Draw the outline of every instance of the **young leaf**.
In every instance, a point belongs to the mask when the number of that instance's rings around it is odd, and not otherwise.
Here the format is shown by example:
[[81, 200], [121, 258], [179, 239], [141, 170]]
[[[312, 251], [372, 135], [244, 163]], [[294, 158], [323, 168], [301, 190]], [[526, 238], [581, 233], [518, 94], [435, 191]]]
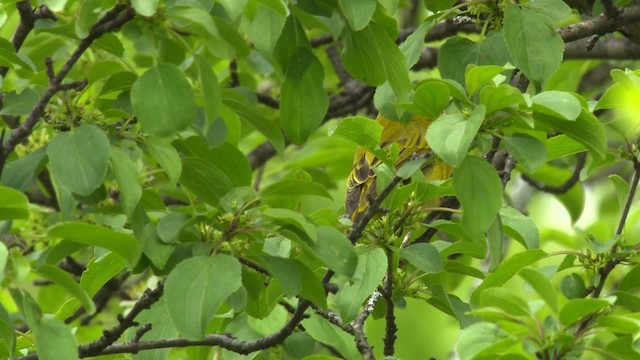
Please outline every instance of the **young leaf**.
[[103, 184], [107, 173], [110, 150], [109, 140], [103, 131], [95, 125], [83, 125], [68, 131], [57, 134], [50, 142], [47, 148], [47, 154], [49, 158], [52, 172], [62, 185], [72, 192], [86, 197]]
[[453, 185], [463, 210], [463, 218], [461, 224], [464, 231], [472, 238], [480, 238], [484, 232], [489, 229], [502, 205], [502, 185], [494, 168], [484, 160], [480, 158], [472, 156], [467, 156], [458, 169], [454, 172], [453, 179]]
[[287, 196], [310, 195], [325, 197], [330, 199], [332, 197], [325, 188], [325, 187], [317, 183], [300, 179], [283, 179], [267, 186], [261, 189], [260, 194], [263, 197], [272, 197], [270, 196], [278, 197]]
[[490, 226], [487, 230], [487, 239], [489, 259], [489, 271], [491, 272], [495, 271], [495, 270], [502, 260], [503, 254], [503, 244], [504, 240], [503, 225], [500, 216], [497, 216]]
[[203, 57], [198, 57], [198, 67], [199, 79], [201, 84], [204, 97], [204, 106], [207, 122], [214, 123], [218, 115], [218, 113], [222, 103], [222, 98], [218, 81], [216, 75]]
[[13, 321], [4, 306], [0, 302], [0, 336], [1, 342], [2, 340], [11, 354], [15, 350], [16, 340], [16, 330], [15, 332]]
[[285, 133], [290, 140], [297, 144], [302, 144], [321, 123], [328, 109], [329, 98], [323, 87], [324, 72], [321, 64], [310, 50], [303, 48], [299, 48], [289, 61], [285, 80], [282, 85], [281, 94], [282, 99], [280, 108], [281, 114], [281, 122]]
[[467, 153], [475, 136], [480, 128], [484, 119], [485, 113], [485, 109], [484, 105], [480, 105], [475, 108], [471, 114], [467, 117], [460, 113], [455, 113], [443, 115], [428, 127], [426, 134], [427, 142], [438, 156], [448, 163], [456, 167], [460, 165]]
[[191, 126], [196, 114], [196, 107], [192, 87], [182, 72], [176, 66], [164, 63], [156, 66], [148, 70], [136, 80], [131, 89], [131, 102], [137, 118], [145, 131], [152, 135], [160, 137], [168, 137]]
[[206, 327], [216, 313], [219, 306], [232, 294], [241, 287], [241, 265], [236, 259], [226, 255], [220, 254], [212, 257], [198, 256], [183, 261], [176, 266], [166, 279], [164, 294], [167, 309], [175, 326], [182, 335], [191, 340], [199, 340], [203, 338]]
[[302, 321], [301, 325], [305, 328], [313, 339], [331, 346], [336, 349], [347, 359], [359, 359], [361, 356], [356, 347], [353, 337], [336, 326], [331, 324], [327, 320], [316, 314], [311, 314], [310, 317]]

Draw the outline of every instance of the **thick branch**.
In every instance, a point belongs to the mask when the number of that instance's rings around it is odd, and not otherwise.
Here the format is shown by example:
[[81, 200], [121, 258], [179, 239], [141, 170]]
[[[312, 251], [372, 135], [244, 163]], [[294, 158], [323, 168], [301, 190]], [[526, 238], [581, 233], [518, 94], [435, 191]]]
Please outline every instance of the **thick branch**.
[[621, 14], [614, 18], [610, 17], [605, 14], [579, 23], [569, 25], [561, 28], [558, 32], [565, 42], [569, 42], [580, 39], [586, 38], [593, 35], [600, 35], [616, 31], [624, 25], [640, 21], [640, 6], [623, 7]]
[[374, 360], [375, 358], [373, 353], [373, 349], [369, 343], [366, 336], [364, 332], [364, 323], [371, 313], [373, 312], [375, 305], [382, 295], [380, 292], [376, 291], [369, 299], [361, 313], [358, 316], [355, 321], [353, 326], [356, 340], [356, 345], [359, 351], [363, 356], [364, 360]]

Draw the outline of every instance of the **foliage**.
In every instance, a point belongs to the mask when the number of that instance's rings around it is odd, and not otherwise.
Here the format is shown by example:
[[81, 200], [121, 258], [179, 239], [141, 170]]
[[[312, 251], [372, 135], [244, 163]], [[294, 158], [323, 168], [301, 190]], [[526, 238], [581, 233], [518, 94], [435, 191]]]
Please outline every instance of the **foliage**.
[[[633, 201], [640, 177], [639, 125], [640, 73], [637, 69], [640, 9], [637, 1], [481, 0], [476, 1], [320, 0], [20, 0], [0, 3], [0, 238], [0, 358], [74, 359], [87, 357], [149, 359], [271, 358], [304, 359], [443, 358], [455, 352], [460, 359], [594, 359], [604, 353], [623, 360], [640, 358], [640, 264], [637, 221], [640, 211]], [[377, 113], [404, 124], [417, 114], [434, 120], [425, 133], [432, 155], [412, 158], [395, 170], [398, 145], [381, 143], [382, 126], [369, 119]], [[346, 180], [358, 145], [377, 157], [375, 189], [366, 212], [353, 221], [342, 216]], [[452, 178], [433, 182], [419, 170], [442, 160], [453, 168]], [[561, 228], [550, 224], [548, 217], [566, 217]]]

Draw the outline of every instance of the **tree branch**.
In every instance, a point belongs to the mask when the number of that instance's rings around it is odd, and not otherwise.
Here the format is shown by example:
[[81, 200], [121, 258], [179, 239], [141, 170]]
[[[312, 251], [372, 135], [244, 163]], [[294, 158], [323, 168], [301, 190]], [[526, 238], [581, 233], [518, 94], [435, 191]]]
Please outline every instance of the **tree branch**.
[[384, 344], [384, 356], [391, 356], [395, 354], [395, 342], [397, 338], [396, 333], [398, 329], [395, 320], [395, 312], [393, 298], [393, 281], [394, 269], [393, 252], [391, 249], [387, 249], [387, 274], [383, 286], [384, 289], [383, 296], [386, 302], [386, 313], [385, 318], [386, 322]]
[[582, 152], [577, 155], [577, 159], [576, 164], [571, 176], [560, 186], [555, 186], [542, 183], [537, 181], [524, 173], [521, 178], [531, 186], [541, 191], [556, 194], [561, 194], [565, 193], [571, 189], [574, 185], [578, 183], [581, 171], [584, 167], [586, 160], [586, 152]]
[[49, 80], [49, 85], [41, 97], [23, 123], [18, 126], [11, 134], [9, 138], [0, 151], [0, 174], [1, 176], [6, 160], [20, 142], [31, 134], [36, 124], [44, 113], [46, 105], [56, 93], [64, 88], [63, 81], [71, 69], [93, 42], [106, 33], [117, 30], [123, 25], [134, 17], [135, 13], [133, 9], [121, 4], [119, 4], [106, 13], [104, 17], [101, 19], [92, 27], [88, 36], [80, 42], [76, 49], [57, 74]]
[[558, 32], [565, 42], [569, 42], [580, 39], [586, 38], [593, 35], [600, 35], [616, 31], [624, 25], [640, 21], [640, 6], [633, 6], [629, 7], [625, 7], [619, 16], [612, 18], [604, 14], [594, 18], [579, 23], [568, 25], [559, 29]]
[[373, 312], [375, 305], [382, 295], [380, 292], [376, 291], [369, 299], [361, 313], [358, 316], [354, 322], [353, 326], [356, 340], [356, 345], [359, 351], [363, 356], [364, 360], [374, 360], [375, 358], [373, 353], [373, 349], [369, 343], [366, 336], [364, 332], [364, 323], [370, 314]]

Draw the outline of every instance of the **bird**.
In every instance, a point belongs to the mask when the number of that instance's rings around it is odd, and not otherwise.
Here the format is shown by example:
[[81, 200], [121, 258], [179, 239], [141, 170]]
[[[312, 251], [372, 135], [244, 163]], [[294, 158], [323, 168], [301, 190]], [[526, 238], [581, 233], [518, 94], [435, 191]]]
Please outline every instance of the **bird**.
[[[382, 127], [380, 142], [380, 148], [386, 150], [393, 142], [399, 146], [399, 153], [394, 165], [396, 170], [409, 160], [416, 157], [428, 155], [431, 151], [425, 136], [427, 128], [434, 120], [422, 115], [413, 115], [408, 123], [390, 120], [379, 114], [376, 120]], [[345, 200], [345, 217], [349, 218], [355, 223], [359, 221], [368, 208], [370, 200], [376, 197], [376, 176], [374, 169], [382, 162], [376, 156], [362, 147], [358, 147], [355, 153], [353, 166], [348, 178], [347, 193]], [[444, 180], [451, 177], [452, 168], [442, 160], [437, 160], [425, 163], [422, 170], [428, 180]]]

